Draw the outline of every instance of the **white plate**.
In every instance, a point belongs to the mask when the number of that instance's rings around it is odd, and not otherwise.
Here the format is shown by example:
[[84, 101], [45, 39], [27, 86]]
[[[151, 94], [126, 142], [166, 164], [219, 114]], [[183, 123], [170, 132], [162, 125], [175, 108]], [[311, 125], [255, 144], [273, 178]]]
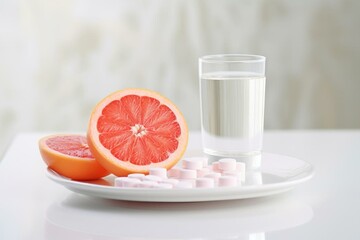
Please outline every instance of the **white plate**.
[[295, 186], [310, 179], [314, 175], [314, 170], [311, 164], [299, 159], [287, 156], [267, 153], [263, 153], [262, 158], [262, 165], [260, 171], [247, 172], [245, 184], [237, 187], [220, 187], [208, 189], [128, 189], [112, 187], [115, 176], [111, 175], [100, 180], [83, 182], [71, 180], [56, 173], [50, 169], [47, 170], [47, 176], [52, 180], [64, 186], [70, 190], [85, 195], [110, 199], [149, 202], [193, 202], [222, 200], [241, 199], [267, 196], [284, 192], [290, 190]]

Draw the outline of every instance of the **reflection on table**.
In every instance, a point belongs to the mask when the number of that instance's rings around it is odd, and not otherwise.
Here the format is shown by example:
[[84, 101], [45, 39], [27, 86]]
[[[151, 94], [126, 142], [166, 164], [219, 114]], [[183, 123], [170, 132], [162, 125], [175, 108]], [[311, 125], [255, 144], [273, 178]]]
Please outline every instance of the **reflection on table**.
[[108, 200], [88, 197], [71, 193], [66, 199], [56, 202], [49, 206], [46, 213], [46, 239], [94, 239], [98, 240], [121, 239], [237, 239], [262, 240], [266, 239], [266, 232], [292, 228], [309, 222], [313, 216], [313, 212], [310, 206], [291, 198], [281, 196], [244, 200], [212, 202], [186, 203], [148, 203]]

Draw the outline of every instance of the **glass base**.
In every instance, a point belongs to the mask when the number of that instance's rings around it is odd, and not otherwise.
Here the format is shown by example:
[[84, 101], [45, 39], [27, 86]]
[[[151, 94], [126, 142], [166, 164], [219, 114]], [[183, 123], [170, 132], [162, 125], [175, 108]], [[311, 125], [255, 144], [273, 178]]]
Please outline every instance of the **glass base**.
[[208, 157], [209, 163], [211, 163], [217, 161], [222, 158], [231, 158], [236, 159], [236, 161], [245, 163], [246, 165], [246, 169], [249, 170], [255, 170], [260, 168], [261, 166], [261, 152], [252, 153], [246, 154], [236, 155], [236, 156], [229, 154], [220, 155], [216, 155], [208, 153], [205, 150], [204, 154], [205, 152], [206, 157]]

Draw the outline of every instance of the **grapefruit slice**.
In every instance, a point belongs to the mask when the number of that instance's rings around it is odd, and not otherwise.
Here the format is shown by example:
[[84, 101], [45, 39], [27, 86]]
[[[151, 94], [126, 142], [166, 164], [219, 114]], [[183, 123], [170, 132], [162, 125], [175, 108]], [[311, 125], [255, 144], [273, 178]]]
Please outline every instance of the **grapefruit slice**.
[[48, 166], [50, 168], [63, 176], [76, 180], [93, 180], [101, 178], [109, 174], [109, 172], [102, 167], [95, 159], [89, 149], [86, 137], [79, 135], [52, 135], [41, 138], [39, 141], [39, 147], [41, 155], [44, 161]]
[[90, 118], [87, 135], [89, 146], [92, 152], [101, 165], [110, 172], [118, 176], [126, 176], [130, 173], [148, 173], [150, 167], [164, 167], [169, 169], [179, 161], [183, 154], [186, 148], [188, 140], [188, 129], [183, 115], [171, 101], [155, 92], [143, 89], [124, 89], [111, 94], [99, 102], [95, 107]]

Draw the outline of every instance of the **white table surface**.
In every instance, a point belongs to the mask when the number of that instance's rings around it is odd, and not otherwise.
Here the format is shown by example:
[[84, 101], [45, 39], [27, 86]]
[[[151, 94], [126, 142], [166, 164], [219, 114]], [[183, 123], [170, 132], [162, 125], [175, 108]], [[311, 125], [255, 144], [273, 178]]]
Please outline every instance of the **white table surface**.
[[[31, 239], [94, 239], [98, 240], [121, 239], [249, 239], [253, 240], [274, 239], [360, 239], [360, 130], [350, 131], [269, 131], [264, 134], [264, 151], [289, 155], [308, 161], [315, 166], [315, 174], [314, 178], [289, 192], [269, 197], [253, 199], [196, 203], [144, 203], [109, 200], [93, 198], [74, 193], [48, 179], [45, 175], [46, 166], [42, 161], [38, 151], [37, 140], [46, 133], [29, 133], [19, 134], [12, 143], [0, 163], [0, 240]], [[199, 133], [191, 133], [188, 150], [198, 149], [201, 143]]]

